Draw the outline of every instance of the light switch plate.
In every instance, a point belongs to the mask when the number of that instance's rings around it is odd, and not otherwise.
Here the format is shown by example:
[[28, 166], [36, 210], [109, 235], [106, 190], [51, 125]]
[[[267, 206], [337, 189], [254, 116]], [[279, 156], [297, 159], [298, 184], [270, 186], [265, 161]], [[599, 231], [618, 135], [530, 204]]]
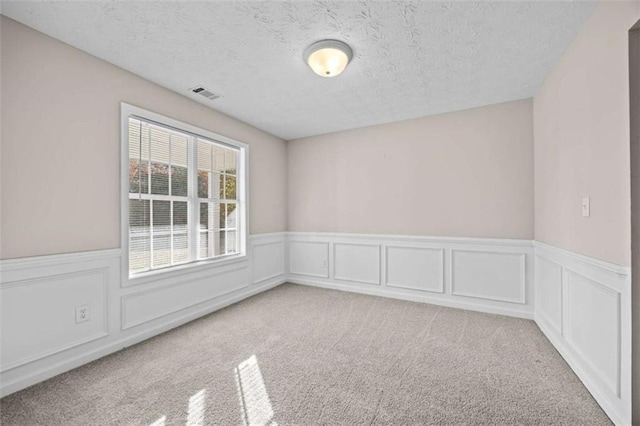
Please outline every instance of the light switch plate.
[[588, 197], [584, 197], [582, 200], [582, 216], [585, 217], [590, 217], [590, 198]]

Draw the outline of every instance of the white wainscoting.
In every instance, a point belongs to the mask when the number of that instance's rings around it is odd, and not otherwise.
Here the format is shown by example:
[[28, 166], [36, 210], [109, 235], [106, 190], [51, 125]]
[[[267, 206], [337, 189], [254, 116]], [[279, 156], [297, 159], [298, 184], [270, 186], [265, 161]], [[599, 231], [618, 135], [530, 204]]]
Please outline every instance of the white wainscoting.
[[[285, 282], [286, 274], [286, 233], [254, 235], [249, 239], [248, 258], [228, 264], [203, 268], [183, 269], [180, 274], [159, 275], [152, 279], [145, 279], [143, 284], [121, 285], [121, 251], [116, 249], [0, 261], [0, 319], [2, 327], [0, 369], [0, 396], [6, 395], [136, 343]], [[90, 321], [76, 323], [75, 314], [76, 306], [88, 305], [90, 309]]]
[[125, 330], [205, 302], [240, 290], [250, 285], [248, 274], [249, 269], [246, 261], [235, 265], [229, 266], [211, 271], [205, 276], [199, 276], [126, 295], [121, 298], [122, 314], [122, 329]]
[[289, 232], [289, 281], [295, 283], [430, 303], [479, 311], [533, 319], [533, 248], [530, 240], [506, 240], [399, 236], [355, 234], [312, 233]]
[[445, 289], [444, 285], [444, 249], [440, 249], [386, 245], [385, 247], [386, 261], [386, 271], [385, 282], [387, 286], [400, 288], [438, 293], [444, 293]]
[[[98, 252], [79, 254], [75, 260], [71, 255], [52, 256], [6, 261], [2, 262], [0, 291], [1, 297], [2, 340], [0, 372], [4, 372], [82, 345], [109, 335], [108, 312], [108, 290], [117, 286], [120, 250], [107, 250]], [[77, 306], [89, 306], [90, 320], [76, 324], [75, 312]]]
[[630, 269], [540, 243], [535, 241], [536, 268], [535, 289], [535, 321], [580, 378], [611, 419], [617, 424], [624, 425], [631, 424], [631, 276]]
[[526, 253], [510, 253], [480, 250], [469, 250], [451, 249], [452, 295], [463, 296], [498, 301], [525, 304], [526, 300]]
[[277, 234], [275, 235], [267, 235], [258, 239], [254, 238], [251, 245], [252, 269], [252, 284], [258, 284], [275, 278], [284, 276], [286, 269], [286, 240], [283, 234]]
[[[526, 318], [533, 318], [616, 424], [631, 424], [631, 278], [630, 269], [527, 240], [506, 240], [296, 232], [258, 235], [250, 238], [247, 258], [220, 266], [196, 268], [145, 280], [141, 283], [121, 283], [121, 253], [118, 249], [0, 261], [1, 344], [0, 395], [6, 395], [136, 343], [287, 281], [302, 284]], [[90, 322], [75, 323], [75, 308], [81, 305], [90, 306]]]
[[380, 285], [380, 252], [381, 246], [377, 244], [342, 243], [337, 242], [333, 244], [333, 254], [332, 258], [333, 272], [333, 279], [336, 280], [357, 282]]
[[298, 240], [294, 237], [289, 238], [289, 273], [299, 276], [325, 278], [329, 278], [329, 243], [324, 241]]

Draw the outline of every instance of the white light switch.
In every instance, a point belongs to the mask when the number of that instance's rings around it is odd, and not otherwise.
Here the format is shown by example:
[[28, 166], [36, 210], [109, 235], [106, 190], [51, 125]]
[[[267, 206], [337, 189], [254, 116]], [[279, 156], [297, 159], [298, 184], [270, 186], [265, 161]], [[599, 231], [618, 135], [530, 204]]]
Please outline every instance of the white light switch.
[[588, 197], [584, 197], [582, 200], [582, 213], [583, 217], [589, 217], [590, 215], [590, 198]]

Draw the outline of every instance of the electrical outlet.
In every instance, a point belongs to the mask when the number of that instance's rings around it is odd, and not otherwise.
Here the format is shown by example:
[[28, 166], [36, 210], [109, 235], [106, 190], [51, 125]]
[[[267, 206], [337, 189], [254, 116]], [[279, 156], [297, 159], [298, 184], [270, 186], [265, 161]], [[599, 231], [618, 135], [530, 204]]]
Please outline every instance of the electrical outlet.
[[582, 200], [582, 216], [585, 217], [590, 217], [590, 198], [588, 197], [584, 197]]
[[82, 305], [76, 307], [76, 323], [80, 323], [91, 320], [90, 319], [90, 312], [89, 305]]

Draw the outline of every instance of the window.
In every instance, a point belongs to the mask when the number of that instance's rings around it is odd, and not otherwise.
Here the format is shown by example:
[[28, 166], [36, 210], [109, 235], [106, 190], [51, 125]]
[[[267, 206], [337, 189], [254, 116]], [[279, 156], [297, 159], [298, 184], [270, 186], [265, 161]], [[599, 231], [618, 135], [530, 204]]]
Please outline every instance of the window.
[[[128, 243], [128, 269], [130, 277], [146, 272], [217, 258], [244, 255], [245, 192], [244, 169], [247, 145], [123, 104], [123, 125], [125, 129], [128, 156], [126, 160], [127, 175], [128, 221], [126, 236]], [[125, 109], [133, 111], [125, 114]]]

